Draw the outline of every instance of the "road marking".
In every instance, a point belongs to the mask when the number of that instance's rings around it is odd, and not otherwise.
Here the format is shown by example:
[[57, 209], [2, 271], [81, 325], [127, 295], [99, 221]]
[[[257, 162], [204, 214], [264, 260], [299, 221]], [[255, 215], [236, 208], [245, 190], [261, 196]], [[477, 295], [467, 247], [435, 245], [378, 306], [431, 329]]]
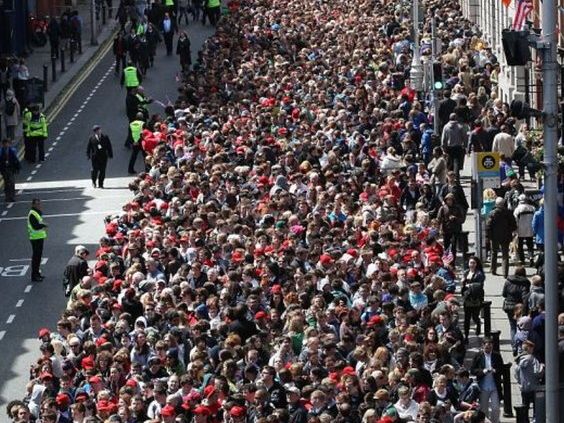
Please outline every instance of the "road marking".
[[76, 117], [72, 117], [70, 120], [70, 123], [74, 122], [76, 119]]
[[85, 189], [87, 187], [83, 187], [81, 188], [58, 189], [54, 189], [50, 190], [48, 189], [39, 191], [35, 191], [31, 190], [32, 191], [22, 190], [24, 195], [47, 194], [62, 192], [68, 192], [81, 191]]
[[[90, 212], [72, 213], [68, 213], [48, 215], [44, 215], [43, 218], [48, 218], [71, 217], [77, 216], [94, 215], [110, 215], [115, 213], [115, 210], [110, 210], [106, 211]], [[29, 217], [27, 216], [8, 217], [2, 218], [1, 217], [0, 222], [5, 221], [25, 220]]]
[[62, 138], [63, 137], [59, 136], [57, 137], [56, 138], [57, 142], [58, 141], [62, 139]]
[[[66, 131], [69, 129], [69, 125], [68, 125], [64, 127], [63, 130]], [[62, 132], [61, 133], [62, 135]]]
[[56, 146], [58, 143], [59, 142], [55, 141], [52, 143], [52, 146]]
[[27, 285], [24, 291], [24, 293], [29, 293], [31, 291], [32, 287], [31, 283], [30, 285]]
[[16, 304], [16, 308], [20, 308], [23, 304], [24, 303], [24, 299], [20, 299]]
[[54, 148], [52, 145], [48, 150], [48, 152], [51, 152]]
[[6, 322], [6, 324], [11, 324], [14, 320], [16, 316], [13, 314], [11, 314], [8, 318]]
[[6, 331], [0, 331], [0, 341], [3, 339], [6, 334]]
[[42, 164], [43, 163], [39, 163], [37, 164], [36, 164], [35, 168], [36, 166], [36, 170], [37, 169], [41, 168]]
[[48, 151], [45, 155], [45, 157], [49, 157], [50, 153]]
[[[28, 176], [30, 177], [26, 178], [27, 181], [31, 181], [32, 180], [32, 176]], [[46, 155], [47, 157], [48, 152]]]
[[8, 211], [6, 210], [2, 212], [2, 216], [6, 216], [8, 213]]
[[11, 203], [10, 203], [5, 207], [8, 209], [12, 208], [14, 204], [12, 201]]
[[[83, 200], [86, 198], [82, 197], [75, 197], [73, 198], [60, 198], [42, 199], [41, 202], [48, 202], [67, 201]], [[124, 196], [114, 195], [110, 195], [108, 196], [98, 196], [95, 198], [100, 199], [121, 198]]]
[[60, 134], [62, 137], [65, 133], [65, 131], [62, 131]]
[[32, 170], [31, 173], [31, 175], [35, 175], [37, 172], [37, 170]]

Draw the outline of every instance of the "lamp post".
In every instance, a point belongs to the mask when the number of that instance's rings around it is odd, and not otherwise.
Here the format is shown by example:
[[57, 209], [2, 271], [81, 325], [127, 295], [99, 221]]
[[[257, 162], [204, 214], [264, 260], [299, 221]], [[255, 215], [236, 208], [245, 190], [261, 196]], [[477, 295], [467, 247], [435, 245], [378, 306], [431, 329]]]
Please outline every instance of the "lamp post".
[[413, 0], [413, 27], [414, 39], [413, 54], [410, 71], [410, 79], [412, 88], [419, 93], [423, 90], [423, 83], [424, 73], [420, 55], [419, 28], [419, 0]]

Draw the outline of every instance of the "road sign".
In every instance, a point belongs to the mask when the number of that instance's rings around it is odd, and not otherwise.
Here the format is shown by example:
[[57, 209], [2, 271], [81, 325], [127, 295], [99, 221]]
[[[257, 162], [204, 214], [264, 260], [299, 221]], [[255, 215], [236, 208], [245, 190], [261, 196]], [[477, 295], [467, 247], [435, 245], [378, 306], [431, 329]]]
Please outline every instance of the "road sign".
[[473, 175], [476, 179], [479, 178], [492, 178], [496, 177], [499, 178], [500, 173], [500, 156], [498, 152], [479, 152], [473, 154]]

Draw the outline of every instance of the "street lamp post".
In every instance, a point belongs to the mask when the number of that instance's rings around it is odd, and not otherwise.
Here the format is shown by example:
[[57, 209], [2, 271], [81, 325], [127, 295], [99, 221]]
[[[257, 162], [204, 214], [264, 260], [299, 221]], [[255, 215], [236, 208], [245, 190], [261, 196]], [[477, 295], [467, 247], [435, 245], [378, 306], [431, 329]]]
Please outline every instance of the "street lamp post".
[[419, 93], [423, 90], [423, 83], [424, 73], [420, 55], [419, 28], [419, 0], [413, 0], [413, 26], [414, 40], [412, 63], [411, 62], [410, 75], [411, 87]]

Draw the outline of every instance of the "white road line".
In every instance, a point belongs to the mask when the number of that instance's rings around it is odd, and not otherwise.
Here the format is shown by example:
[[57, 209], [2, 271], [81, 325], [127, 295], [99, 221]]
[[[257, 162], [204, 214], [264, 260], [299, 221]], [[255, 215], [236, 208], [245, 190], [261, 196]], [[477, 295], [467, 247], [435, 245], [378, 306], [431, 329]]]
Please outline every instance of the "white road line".
[[13, 314], [11, 314], [8, 318], [6, 322], [6, 324], [11, 324], [14, 320], [16, 316]]
[[24, 291], [25, 293], [29, 293], [31, 291], [32, 287], [32, 285], [30, 284], [28, 285], [27, 285]]
[[62, 137], [65, 133], [65, 131], [62, 131], [60, 134]]
[[62, 139], [61, 138], [63, 137], [60, 136], [56, 137], [57, 142], [58, 141]]
[[[27, 181], [31, 181], [33, 179], [32, 176], [28, 176], [30, 177], [26, 178]], [[46, 155], [47, 157], [48, 152]]]
[[85, 187], [81, 188], [58, 189], [49, 189], [38, 191], [34, 191], [32, 190], [23, 192], [24, 195], [46, 194], [48, 194], [60, 192], [68, 192], [81, 191], [85, 189]]
[[74, 118], [78, 117], [79, 113], [78, 110], [73, 116]]
[[[47, 215], [42, 216], [47, 219], [51, 218], [70, 217], [78, 216], [95, 215], [110, 215], [116, 212], [114, 210], [110, 210], [106, 211], [91, 212], [73, 213], [67, 213]], [[0, 222], [5, 221], [27, 220], [28, 216], [5, 217], [0, 219]]]
[[56, 146], [58, 143], [59, 142], [55, 141], [52, 143], [52, 146]]
[[50, 152], [55, 148], [52, 146], [47, 150]]
[[2, 216], [6, 216], [8, 213], [8, 211], [6, 210], [2, 212]]
[[6, 331], [0, 331], [0, 341], [3, 339], [6, 334]]
[[13, 203], [9, 203], [6, 207], [7, 209], [11, 209], [13, 207], [14, 203], [12, 202]]
[[45, 155], [45, 157], [49, 157], [50, 153], [48, 151]]
[[69, 125], [68, 125], [63, 128], [65, 132], [66, 131], [69, 129]]
[[37, 170], [32, 170], [31, 173], [31, 175], [35, 175], [37, 172]]
[[70, 122], [74, 122], [76, 119], [76, 117], [72, 117], [70, 120]]
[[[42, 199], [41, 202], [49, 202], [66, 201], [70, 201], [83, 200], [86, 198], [82, 197], [76, 197], [72, 198], [60, 198]], [[117, 198], [121, 198], [124, 196], [114, 195], [111, 195], [107, 196], [97, 196], [96, 199], [104, 199]]]
[[24, 299], [20, 299], [16, 304], [16, 308], [20, 308], [23, 304], [24, 303]]
[[39, 163], [37, 164], [36, 164], [35, 168], [36, 166], [36, 170], [37, 169], [41, 168], [42, 164], [43, 163]]

